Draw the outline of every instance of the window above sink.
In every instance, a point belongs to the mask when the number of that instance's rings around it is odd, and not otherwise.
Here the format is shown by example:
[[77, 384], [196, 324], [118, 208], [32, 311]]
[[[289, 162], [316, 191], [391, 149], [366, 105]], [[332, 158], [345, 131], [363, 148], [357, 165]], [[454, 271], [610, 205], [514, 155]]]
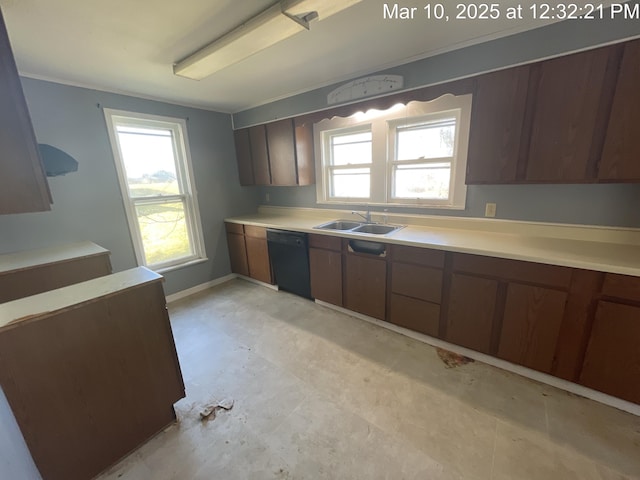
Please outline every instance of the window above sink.
[[466, 197], [465, 174], [470, 121], [471, 95], [446, 95], [430, 102], [411, 102], [405, 106], [400, 104], [385, 111], [372, 110], [366, 113], [359, 113], [347, 118], [326, 119], [314, 125], [317, 179], [317, 204], [357, 204], [464, 209]]

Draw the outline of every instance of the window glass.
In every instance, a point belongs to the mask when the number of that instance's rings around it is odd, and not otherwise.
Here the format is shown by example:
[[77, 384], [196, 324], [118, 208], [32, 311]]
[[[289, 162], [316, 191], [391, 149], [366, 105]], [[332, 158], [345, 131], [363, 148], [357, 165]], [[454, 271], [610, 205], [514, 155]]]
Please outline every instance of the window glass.
[[332, 174], [332, 197], [368, 198], [370, 195], [370, 169], [365, 168], [359, 169], [342, 169], [334, 170]]
[[394, 198], [414, 199], [447, 199], [449, 196], [451, 169], [450, 164], [444, 163], [434, 164], [397, 165], [395, 169]]
[[354, 133], [335, 135], [331, 135], [332, 153], [331, 159], [333, 165], [340, 165], [363, 164], [371, 163], [372, 153], [372, 136], [371, 132]]
[[397, 127], [397, 160], [427, 159], [434, 158], [451, 157], [454, 151], [455, 129], [455, 119], [450, 119], [434, 124], [418, 125], [402, 127]]
[[184, 120], [114, 111], [105, 108], [106, 118], [133, 241], [139, 264], [162, 270], [205, 257], [197, 204], [193, 196], [194, 189], [186, 135], [186, 124]]

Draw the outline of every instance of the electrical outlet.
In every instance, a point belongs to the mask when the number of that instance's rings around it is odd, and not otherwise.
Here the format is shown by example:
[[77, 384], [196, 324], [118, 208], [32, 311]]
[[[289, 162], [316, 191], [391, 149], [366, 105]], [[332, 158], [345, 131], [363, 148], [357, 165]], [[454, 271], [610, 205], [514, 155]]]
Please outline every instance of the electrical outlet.
[[269, 193], [265, 193], [265, 201], [268, 203], [270, 200], [270, 195]]
[[485, 210], [485, 217], [495, 217], [496, 213], [496, 203], [486, 203]]

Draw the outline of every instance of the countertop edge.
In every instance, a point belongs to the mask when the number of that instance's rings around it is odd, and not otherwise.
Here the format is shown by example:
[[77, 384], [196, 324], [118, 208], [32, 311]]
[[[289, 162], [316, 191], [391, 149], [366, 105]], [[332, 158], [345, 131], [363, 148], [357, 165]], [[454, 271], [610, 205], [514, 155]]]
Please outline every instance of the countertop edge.
[[[320, 219], [315, 217], [304, 219], [298, 216], [278, 216], [279, 223], [273, 223], [274, 215], [257, 214], [226, 218], [225, 222], [279, 229], [286, 229], [300, 232], [401, 245], [432, 249], [538, 263], [640, 277], [640, 246], [556, 238], [519, 236], [508, 233], [437, 228], [437, 233], [443, 237], [450, 236], [451, 243], [401, 238], [410, 232], [411, 236], [430, 235], [429, 227], [409, 225], [389, 236], [321, 230], [308, 227], [309, 223], [324, 223]], [[637, 260], [614, 258], [622, 250], [634, 250]], [[504, 249], [498, 250], [472, 244], [479, 239], [486, 243], [500, 244]], [[574, 251], [586, 248], [599, 252], [597, 256], [579, 255]], [[540, 247], [533, 248], [517, 244], [533, 240], [547, 245]], [[469, 241], [461, 242], [456, 237], [467, 236]], [[574, 258], [566, 258], [567, 251]], [[540, 254], [541, 249], [545, 251], [545, 255]]]

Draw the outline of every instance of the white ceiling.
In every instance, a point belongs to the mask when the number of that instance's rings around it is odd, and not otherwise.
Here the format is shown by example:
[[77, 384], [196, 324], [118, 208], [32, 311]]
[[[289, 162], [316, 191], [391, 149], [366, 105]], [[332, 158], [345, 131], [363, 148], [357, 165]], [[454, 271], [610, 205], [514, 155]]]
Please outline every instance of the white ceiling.
[[[383, 19], [383, 1], [366, 0], [325, 20], [313, 22], [310, 30], [299, 34], [200, 81], [191, 80], [173, 75], [172, 65], [271, 5], [275, 0], [0, 0], [19, 70], [26, 76], [227, 112], [236, 112], [280, 98], [352, 78], [415, 59], [541, 26], [548, 22], [527, 20], [443, 21], [428, 21], [422, 12], [425, 0], [406, 0], [399, 3], [403, 6], [416, 6], [419, 17], [404, 21]], [[501, 11], [518, 4], [521, 0], [500, 0]], [[443, 2], [453, 8], [453, 2]]]

